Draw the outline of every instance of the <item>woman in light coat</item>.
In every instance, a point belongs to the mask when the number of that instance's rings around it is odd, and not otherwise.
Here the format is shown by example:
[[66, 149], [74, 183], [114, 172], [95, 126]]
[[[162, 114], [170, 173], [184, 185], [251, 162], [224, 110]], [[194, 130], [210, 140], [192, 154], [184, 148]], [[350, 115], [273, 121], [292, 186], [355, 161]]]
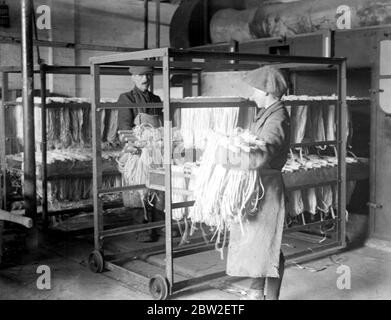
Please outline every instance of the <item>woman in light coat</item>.
[[231, 168], [236, 167], [230, 163], [238, 164], [239, 169], [252, 170], [258, 170], [260, 178], [265, 190], [264, 195], [258, 206], [257, 214], [246, 214], [244, 218], [244, 234], [239, 226], [233, 224], [231, 228], [227, 262], [227, 274], [231, 276], [248, 277], [254, 278], [247, 296], [251, 299], [278, 299], [284, 270], [284, 257], [281, 251], [281, 244], [285, 213], [285, 198], [283, 181], [281, 171], [287, 160], [290, 140], [290, 122], [289, 115], [280, 98], [287, 92], [287, 83], [283, 75], [278, 69], [271, 67], [262, 67], [248, 73], [245, 79], [253, 88], [254, 92], [251, 98], [257, 105], [249, 131], [264, 142], [264, 146], [251, 153], [242, 152], [236, 155], [227, 150], [219, 149], [216, 156], [219, 163], [225, 163]]

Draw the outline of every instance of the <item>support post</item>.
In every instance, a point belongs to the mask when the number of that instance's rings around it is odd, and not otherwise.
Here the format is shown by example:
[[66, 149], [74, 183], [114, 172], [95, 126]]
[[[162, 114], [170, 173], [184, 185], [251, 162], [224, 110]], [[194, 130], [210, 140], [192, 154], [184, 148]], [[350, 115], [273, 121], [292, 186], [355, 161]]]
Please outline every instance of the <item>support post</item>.
[[156, 48], [159, 48], [160, 46], [160, 0], [155, 0], [156, 8], [156, 40]]
[[0, 187], [1, 191], [0, 200], [0, 209], [7, 209], [7, 181], [6, 176], [7, 172], [6, 167], [6, 157], [7, 149], [6, 136], [6, 132], [5, 125], [6, 127], [5, 116], [5, 103], [9, 100], [8, 83], [8, 73], [4, 72], [3, 71], [1, 79], [2, 97], [0, 108], [0, 161], [1, 173], [2, 177], [0, 182], [1, 186]]
[[209, 37], [208, 33], [209, 25], [209, 18], [208, 20], [209, 13], [208, 4], [208, 0], [204, 0], [203, 3], [203, 32], [204, 44], [208, 44]]
[[346, 171], [346, 159], [347, 137], [347, 108], [346, 97], [347, 93], [346, 82], [346, 60], [338, 66], [338, 176], [338, 215], [338, 230], [339, 240], [342, 246], [346, 246]]
[[148, 49], [148, 19], [149, 21], [148, 2], [149, 0], [144, 0], [144, 49]]
[[171, 295], [174, 282], [173, 263], [173, 259], [172, 250], [173, 246], [172, 239], [172, 201], [171, 168], [172, 142], [172, 122], [171, 120], [172, 116], [170, 108], [170, 59], [167, 51], [163, 57], [163, 94], [164, 92], [163, 101], [164, 125], [164, 157], [165, 179], [165, 225], [166, 233], [165, 231], [166, 239], [166, 274], [170, 287], [170, 293]]
[[94, 218], [94, 238], [95, 250], [102, 250], [102, 240], [100, 239], [100, 235], [103, 230], [103, 209], [102, 202], [100, 198], [99, 192], [102, 187], [101, 153], [102, 155], [101, 144], [101, 121], [102, 111], [98, 108], [100, 101], [100, 69], [99, 65], [92, 64], [91, 67], [92, 89], [91, 110], [92, 118], [91, 116], [92, 138], [93, 160], [93, 196]]
[[3, 237], [4, 223], [1, 219], [0, 222], [0, 267], [2, 263], [3, 247]]
[[48, 191], [47, 174], [47, 119], [46, 96], [46, 74], [45, 65], [41, 65], [40, 68], [41, 93], [41, 142], [41, 147], [42, 161], [41, 165], [42, 169], [42, 217], [44, 225], [44, 228], [47, 228], [49, 224], [48, 209], [48, 199], [47, 195]]
[[33, 92], [34, 88], [33, 51], [33, 32], [32, 13], [33, 9], [32, 0], [21, 0], [21, 10], [22, 50], [22, 58], [23, 106], [24, 142], [24, 203], [26, 212], [26, 216], [31, 217], [35, 223], [37, 210], [36, 203], [36, 178], [35, 143], [34, 116], [34, 99]]

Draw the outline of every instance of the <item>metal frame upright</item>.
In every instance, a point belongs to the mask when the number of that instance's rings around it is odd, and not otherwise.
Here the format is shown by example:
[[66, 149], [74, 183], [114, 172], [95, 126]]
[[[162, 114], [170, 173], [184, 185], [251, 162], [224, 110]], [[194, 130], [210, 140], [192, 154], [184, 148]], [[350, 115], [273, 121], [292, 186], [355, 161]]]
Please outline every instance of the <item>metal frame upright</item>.
[[[170, 75], [178, 69], [200, 74], [201, 71], [250, 70], [260, 66], [270, 64], [283, 68], [325, 68], [336, 67], [338, 79], [338, 128], [337, 141], [327, 142], [321, 144], [337, 145], [338, 153], [338, 169], [337, 173], [338, 197], [338, 214], [336, 219], [338, 231], [337, 241], [331, 245], [325, 246], [320, 250], [307, 255], [315, 256], [345, 248], [346, 171], [346, 125], [347, 114], [346, 91], [346, 58], [336, 58], [289, 56], [219, 52], [208, 52], [163, 48], [91, 58], [90, 62], [92, 82], [92, 103], [93, 149], [94, 157], [93, 161], [94, 231], [95, 250], [91, 254], [89, 260], [91, 269], [96, 272], [102, 272], [104, 268], [118, 271], [131, 278], [141, 278], [140, 273], [119, 266], [116, 259], [111, 260], [103, 254], [103, 242], [105, 238], [122, 234], [143, 230], [161, 227], [162, 223], [156, 222], [145, 225], [136, 225], [113, 229], [103, 229], [102, 216], [102, 201], [100, 197], [104, 194], [137, 189], [145, 186], [131, 186], [102, 190], [101, 167], [100, 128], [99, 113], [106, 109], [134, 108], [136, 107], [163, 108], [164, 118], [164, 144], [165, 220], [164, 224], [166, 228], [165, 251], [165, 277], [158, 275], [150, 279], [150, 291], [155, 298], [164, 299], [169, 295], [187, 286], [222, 276], [222, 272], [182, 281], [174, 282], [173, 259], [180, 256], [196, 253], [205, 249], [190, 247], [173, 249], [172, 228], [172, 209], [191, 206], [193, 202], [172, 203], [171, 169], [172, 139], [172, 119], [175, 108], [214, 107], [235, 107], [238, 103], [187, 103], [183, 101], [171, 101], [170, 94]], [[163, 103], [124, 105], [108, 103], [100, 103], [100, 82], [101, 68], [108, 66], [125, 66], [137, 65], [152, 66], [157, 70], [161, 70], [163, 77]], [[137, 252], [127, 252], [127, 256], [134, 258]], [[244, 102], [243, 106], [249, 107], [249, 103]]]

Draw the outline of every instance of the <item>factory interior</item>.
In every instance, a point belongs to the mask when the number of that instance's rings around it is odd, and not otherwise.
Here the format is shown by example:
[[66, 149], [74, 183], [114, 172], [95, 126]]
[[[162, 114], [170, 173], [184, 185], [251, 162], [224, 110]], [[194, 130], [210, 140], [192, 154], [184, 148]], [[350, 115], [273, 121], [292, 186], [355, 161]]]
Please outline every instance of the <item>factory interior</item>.
[[[249, 235], [251, 219], [276, 219], [282, 234], [271, 246], [286, 257], [279, 300], [391, 300], [391, 200], [391, 98], [391, 0], [92, 0], [0, 0], [0, 300], [249, 300], [254, 277], [253, 273], [233, 274], [233, 249], [238, 237]], [[280, 100], [288, 115], [290, 125], [284, 164], [278, 169], [238, 170], [223, 166], [213, 158], [223, 144], [230, 150], [245, 150], [249, 154], [266, 146], [251, 132], [257, 109], [253, 94], [255, 86], [245, 80], [257, 70], [272, 67], [285, 77], [286, 89]], [[283, 185], [280, 211], [274, 209], [269, 191], [277, 174]], [[138, 89], [140, 78], [148, 80], [146, 92]], [[128, 129], [124, 114], [136, 115]], [[270, 225], [260, 236], [268, 240]]]

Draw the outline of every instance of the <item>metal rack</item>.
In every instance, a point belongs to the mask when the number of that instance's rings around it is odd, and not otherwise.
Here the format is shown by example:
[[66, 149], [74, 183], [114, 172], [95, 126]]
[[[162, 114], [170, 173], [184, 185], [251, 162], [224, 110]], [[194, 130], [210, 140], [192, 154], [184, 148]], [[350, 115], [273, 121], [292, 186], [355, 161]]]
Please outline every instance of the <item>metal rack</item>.
[[[95, 249], [89, 257], [89, 263], [92, 270], [96, 272], [102, 272], [104, 268], [117, 271], [126, 277], [147, 280], [140, 273], [124, 268], [117, 263], [119, 257], [104, 257], [103, 242], [107, 237], [165, 226], [166, 230], [165, 247], [165, 276], [157, 275], [151, 278], [149, 284], [150, 291], [154, 298], [163, 299], [185, 287], [225, 275], [225, 271], [180, 281], [174, 281], [174, 258], [208, 250], [206, 246], [191, 245], [173, 249], [172, 228], [172, 209], [191, 206], [192, 202], [172, 203], [171, 169], [172, 139], [172, 120], [175, 109], [180, 108], [205, 107], [237, 107], [238, 103], [209, 104], [176, 102], [170, 100], [170, 75], [178, 69], [199, 74], [204, 71], [241, 70], [250, 70], [265, 65], [273, 65], [283, 68], [303, 68], [316, 69], [325, 68], [337, 68], [338, 90], [338, 115], [337, 140], [323, 143], [337, 146], [338, 152], [338, 166], [336, 182], [338, 186], [338, 215], [335, 220], [337, 227], [337, 238], [330, 244], [325, 245], [306, 253], [306, 257], [333, 252], [345, 247], [346, 172], [345, 156], [346, 152], [346, 124], [347, 114], [346, 91], [346, 58], [331, 58], [269, 55], [179, 50], [167, 48], [142, 51], [91, 58], [91, 76], [93, 80], [92, 102], [93, 151], [94, 155], [93, 170], [94, 222], [94, 235]], [[135, 107], [163, 108], [164, 118], [164, 180], [165, 202], [165, 222], [156, 222], [145, 225], [138, 225], [108, 230], [103, 230], [102, 215], [102, 194], [138, 189], [145, 186], [130, 186], [106, 190], [102, 189], [100, 129], [99, 114], [105, 109], [133, 108]], [[136, 65], [151, 66], [163, 74], [163, 103], [129, 105], [109, 104], [100, 103], [100, 76], [104, 67], [113, 66], [132, 66]], [[126, 257], [136, 257], [140, 255], [140, 250], [126, 253]], [[243, 102], [243, 106], [248, 107], [249, 103]]]
[[[19, 74], [23, 71], [17, 66], [0, 67], [2, 94], [2, 100], [0, 106], [0, 158], [2, 182], [3, 188], [0, 196], [2, 208], [7, 208], [7, 195], [8, 193], [6, 179], [7, 164], [6, 157], [6, 134], [5, 109], [9, 103], [9, 74]], [[90, 75], [90, 70], [89, 66], [55, 66], [43, 64], [39, 66], [34, 67], [34, 73], [40, 74], [40, 81], [41, 89], [40, 93], [41, 99], [41, 118], [46, 119], [47, 108], [46, 101], [46, 83], [48, 74]], [[51, 212], [48, 209], [48, 178], [47, 153], [47, 134], [46, 121], [41, 121], [42, 125], [41, 129], [42, 135], [42, 143], [41, 147], [42, 155], [42, 166], [41, 177], [43, 185], [42, 188], [43, 192], [42, 199], [42, 217], [45, 225], [48, 225], [49, 216], [54, 215], [60, 215], [64, 213], [71, 213], [75, 210], [62, 210]], [[104, 75], [108, 75], [129, 76], [128, 68], [124, 67], [105, 67], [100, 71]], [[86, 208], [80, 208], [85, 210]]]

